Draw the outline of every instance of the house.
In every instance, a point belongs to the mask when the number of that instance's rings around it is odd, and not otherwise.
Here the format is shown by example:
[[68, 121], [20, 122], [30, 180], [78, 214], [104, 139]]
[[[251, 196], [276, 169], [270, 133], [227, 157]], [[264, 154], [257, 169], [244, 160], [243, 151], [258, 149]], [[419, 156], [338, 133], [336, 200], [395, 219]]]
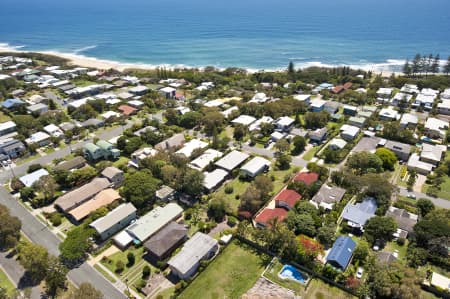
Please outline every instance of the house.
[[298, 101], [305, 103], [307, 105], [309, 105], [311, 100], [311, 95], [309, 94], [297, 94], [299, 95], [295, 95], [293, 98]]
[[142, 95], [146, 94], [149, 90], [149, 88], [145, 86], [141, 85], [138, 85], [129, 89], [129, 92], [135, 95]]
[[327, 210], [332, 210], [334, 204], [340, 202], [343, 198], [346, 192], [346, 190], [342, 188], [326, 185], [328, 184], [323, 184], [317, 193], [315, 194], [310, 202], [313, 204], [318, 208], [319, 206], [324, 208]]
[[375, 153], [376, 149], [378, 146], [381, 140], [380, 138], [376, 137], [363, 137], [357, 144], [353, 149], [352, 152], [356, 152], [354, 153], [366, 151], [371, 153]]
[[159, 150], [160, 151], [168, 150], [180, 147], [184, 144], [185, 140], [184, 135], [181, 133], [174, 135], [171, 137], [155, 145], [155, 149]]
[[344, 105], [344, 109], [343, 111], [344, 115], [356, 116], [357, 112], [357, 107], [355, 106], [348, 105]]
[[422, 149], [420, 155], [420, 160], [424, 162], [430, 163], [434, 165], [438, 165], [443, 159], [443, 156], [446, 152], [446, 146], [444, 145], [433, 145], [425, 143], [423, 144], [422, 145]]
[[169, 203], [163, 207], [157, 207], [152, 210], [137, 220], [126, 229], [129, 235], [133, 237], [137, 242], [143, 243], [152, 236], [169, 223], [179, 218], [184, 210], [180, 206], [175, 203]]
[[207, 149], [203, 154], [192, 161], [188, 166], [192, 168], [201, 171], [205, 168], [211, 163], [217, 159], [222, 157], [223, 153], [214, 149]]
[[22, 155], [26, 150], [25, 146], [22, 142], [18, 140], [13, 139], [1, 143], [0, 146], [0, 154], [6, 155], [9, 159], [13, 159], [18, 157]]
[[228, 172], [222, 169], [218, 168], [211, 172], [204, 172], [204, 177], [203, 186], [207, 192], [210, 192], [214, 190], [224, 181], [228, 174]]
[[328, 147], [331, 148], [333, 150], [340, 150], [344, 148], [347, 144], [347, 142], [340, 138], [334, 138], [329, 142]]
[[290, 210], [294, 208], [296, 203], [301, 200], [302, 196], [295, 191], [293, 190], [288, 189], [284, 189], [278, 193], [274, 198], [276, 207], [280, 208], [284, 208], [288, 210]]
[[64, 161], [58, 164], [53, 168], [56, 170], [64, 170], [69, 171], [75, 169], [79, 169], [85, 166], [86, 165], [86, 161], [83, 157], [79, 156], [76, 156], [76, 157], [68, 161]]
[[255, 157], [249, 161], [241, 167], [240, 171], [242, 176], [250, 178], [254, 178], [258, 175], [268, 170], [270, 166], [271, 162], [268, 160], [264, 158], [260, 157]]
[[435, 165], [430, 163], [425, 162], [420, 160], [420, 156], [416, 153], [413, 153], [410, 157], [407, 163], [407, 169], [410, 170], [415, 170], [417, 173], [425, 175], [429, 174], [435, 167]]
[[311, 100], [310, 105], [310, 110], [313, 112], [320, 112], [324, 110], [326, 101], [319, 99], [316, 98], [316, 99]]
[[28, 113], [32, 114], [36, 114], [39, 115], [48, 111], [48, 106], [44, 104], [40, 103], [32, 105], [31, 105], [27, 107], [27, 109]]
[[358, 127], [350, 125], [344, 124], [340, 129], [340, 135], [343, 139], [347, 141], [351, 141], [355, 139], [358, 135], [360, 131], [360, 130]]
[[332, 93], [334, 94], [338, 94], [344, 91], [345, 90], [343, 85], [338, 85], [334, 87], [331, 90]]
[[274, 131], [270, 136], [270, 140], [273, 140], [271, 141], [276, 142], [280, 140], [285, 138], [287, 135], [286, 133], [282, 133], [278, 131]]
[[102, 120], [97, 119], [93, 118], [91, 118], [81, 123], [81, 127], [86, 128], [93, 127], [97, 128], [103, 126], [104, 126], [104, 121]]
[[36, 144], [41, 147], [49, 144], [51, 136], [46, 133], [42, 132], [37, 132], [33, 134], [28, 138], [24, 140], [27, 145]]
[[144, 243], [144, 247], [148, 255], [152, 260], [159, 261], [169, 257], [172, 252], [188, 238], [188, 229], [182, 225], [175, 222], [171, 222], [163, 228], [153, 236]]
[[132, 203], [124, 203], [117, 207], [111, 211], [105, 216], [101, 217], [89, 224], [89, 226], [96, 230], [97, 233], [103, 241], [107, 239], [131, 223], [131, 221], [135, 220], [137, 216], [136, 213], [136, 209]]
[[271, 209], [269, 208], [265, 208], [256, 216], [254, 222], [255, 222], [255, 226], [260, 228], [264, 228], [270, 225], [270, 222], [274, 220], [272, 219], [277, 219], [278, 222], [282, 222], [287, 216], [288, 215], [288, 211], [284, 208], [275, 208]]
[[411, 146], [408, 144], [387, 140], [384, 146], [385, 148], [390, 150], [395, 153], [399, 160], [406, 161], [407, 161], [411, 152]]
[[236, 168], [240, 165], [246, 160], [248, 159], [249, 155], [245, 153], [234, 150], [233, 151], [229, 153], [215, 163], [215, 165], [229, 172]]
[[296, 120], [286, 116], [284, 116], [277, 119], [274, 124], [277, 130], [284, 132], [289, 131], [292, 127], [295, 121]]
[[171, 87], [164, 87], [159, 90], [159, 93], [167, 99], [173, 99], [175, 97], [176, 93], [176, 89]]
[[247, 127], [256, 121], [256, 118], [253, 117], [248, 115], [241, 115], [230, 122], [234, 125], [240, 124], [246, 127]]
[[143, 102], [139, 100], [130, 100], [132, 101], [128, 101], [128, 105], [132, 107], [137, 109], [142, 107], [143, 105], [144, 107], [144, 102]]
[[418, 221], [418, 215], [409, 212], [403, 209], [395, 208], [397, 207], [390, 206], [387, 212], [386, 211], [386, 216], [394, 218], [394, 219], [398, 225], [398, 229], [402, 230], [403, 231], [405, 236], [409, 234], [414, 232], [414, 226]]
[[399, 119], [400, 118], [400, 114], [395, 110], [393, 110], [390, 106], [389, 108], [385, 108], [381, 109], [379, 113], [379, 117], [381, 120], [390, 121], [394, 121]]
[[447, 131], [449, 127], [449, 125], [448, 121], [444, 121], [436, 118], [430, 117], [426, 120], [426, 122], [424, 126], [424, 134], [429, 137], [432, 138], [444, 138], [446, 133], [446, 129]]
[[219, 248], [218, 241], [211, 237], [198, 231], [195, 235], [185, 243], [179, 253], [178, 253], [168, 261], [168, 264], [172, 273], [180, 279], [186, 280], [193, 276], [197, 270], [202, 260], [209, 259], [215, 255]]
[[7, 121], [0, 124], [0, 136], [3, 136], [11, 133], [16, 132], [17, 126], [16, 128], [16, 124], [12, 121]]
[[400, 92], [412, 94], [417, 94], [419, 93], [419, 89], [418, 89], [417, 85], [411, 84], [405, 84], [400, 90]]
[[378, 97], [383, 98], [390, 98], [392, 94], [393, 90], [392, 88], [379, 88], [376, 93]]
[[64, 134], [61, 129], [57, 126], [53, 124], [49, 124], [42, 129], [53, 137], [58, 137], [56, 138], [63, 136]]
[[125, 92], [121, 92], [117, 94], [117, 97], [122, 100], [127, 101], [133, 98], [134, 96], [134, 95], [128, 92], [124, 91]]
[[49, 175], [48, 171], [42, 168], [23, 176], [19, 178], [19, 181], [26, 187], [32, 187], [33, 184], [38, 181], [41, 177]]
[[381, 251], [376, 254], [376, 256], [377, 260], [382, 263], [387, 264], [393, 263], [393, 262], [397, 261], [397, 259], [392, 253], [388, 252]]
[[181, 149], [176, 152], [176, 154], [184, 155], [186, 158], [190, 158], [194, 151], [198, 149], [203, 149], [207, 147], [208, 145], [209, 144], [198, 139], [193, 139], [188, 142], [184, 144], [184, 145]]
[[17, 108], [26, 104], [25, 102], [19, 99], [12, 98], [14, 99], [8, 99], [2, 103], [2, 107], [8, 110], [14, 110]]
[[446, 115], [450, 115], [450, 99], [443, 99], [442, 102], [438, 103], [437, 108], [437, 113], [440, 114]]
[[116, 167], [110, 166], [111, 167], [106, 167], [101, 173], [101, 177], [107, 178], [111, 183], [116, 188], [122, 185], [123, 182], [125, 181], [124, 172]]
[[112, 111], [107, 111], [102, 114], [101, 115], [102, 118], [106, 121], [111, 121], [116, 119], [120, 117], [120, 114], [116, 112]]
[[362, 202], [354, 204], [348, 203], [344, 209], [341, 216], [343, 220], [347, 221], [347, 223], [350, 227], [358, 229], [363, 232], [364, 230], [364, 226], [368, 220], [374, 216], [377, 209], [377, 204], [374, 198], [366, 197]]
[[339, 236], [334, 243], [331, 249], [326, 258], [326, 263], [331, 265], [336, 268], [344, 272], [351, 260], [354, 251], [356, 247], [356, 243], [350, 237], [346, 236]]
[[138, 110], [135, 108], [128, 105], [120, 105], [118, 108], [118, 109], [124, 116], [128, 116], [136, 114]]
[[149, 147], [147, 147], [137, 150], [131, 154], [131, 159], [128, 163], [128, 165], [137, 168], [139, 168], [139, 162], [149, 157], [151, 157], [155, 156], [158, 152], [158, 151]]
[[221, 112], [222, 116], [223, 114], [225, 118], [227, 118], [235, 111], [239, 111], [239, 108], [237, 106], [233, 106], [229, 108], [224, 111]]
[[440, 98], [443, 100], [450, 100], [450, 88], [445, 89], [440, 95]]
[[191, 109], [189, 107], [181, 106], [174, 109], [181, 115], [184, 115], [189, 112], [191, 112]]
[[358, 116], [353, 116], [349, 118], [348, 123], [349, 125], [354, 126], [359, 128], [363, 128], [364, 127], [367, 120], [367, 118]]
[[99, 192], [109, 187], [110, 187], [110, 182], [105, 178], [94, 178], [92, 181], [60, 196], [53, 204], [63, 212], [68, 212], [73, 209], [96, 196]]
[[318, 174], [314, 172], [300, 172], [292, 179], [296, 182], [301, 182], [308, 186], [313, 184], [317, 182], [319, 179], [319, 174]]
[[105, 207], [119, 200], [121, 197], [117, 191], [111, 188], [108, 188], [101, 191], [97, 194], [91, 199], [87, 201], [76, 207], [68, 212], [68, 214], [77, 224], [82, 220], [87, 217], [93, 212], [100, 208]]
[[[431, 276], [431, 280], [430, 282], [431, 286], [432, 286], [441, 292], [445, 292], [447, 295], [450, 291], [450, 278], [435, 272], [432, 272]], [[442, 297], [445, 298], [445, 297], [446, 296]]]
[[370, 111], [366, 111], [362, 110], [360, 112], [359, 110], [356, 116], [357, 116], [357, 117], [369, 119], [370, 118], [373, 116], [374, 112]]
[[432, 108], [437, 96], [433, 95], [429, 95], [420, 93], [421, 94], [418, 94], [413, 104], [411, 106], [415, 108], [422, 107], [429, 112]]
[[117, 149], [110, 143], [104, 140], [98, 140], [96, 144], [97, 146], [101, 148], [104, 154], [104, 157], [109, 158], [118, 159], [120, 156], [120, 151]]
[[121, 156], [120, 155], [120, 151], [114, 148], [113, 145], [108, 142], [103, 140], [98, 140], [97, 144], [89, 143], [85, 144], [83, 151], [84, 154], [87, 159], [93, 161], [101, 159], [109, 159], [110, 157], [116, 159]]
[[148, 132], [155, 132], [155, 133], [157, 132], [157, 128], [156, 128], [152, 126], [147, 126], [145, 127], [144, 127], [138, 130], [133, 133], [134, 135], [139, 137]]
[[397, 106], [401, 104], [408, 104], [412, 98], [412, 95], [410, 94], [408, 94], [400, 92], [396, 94], [395, 95], [390, 101], [391, 105], [396, 106]]
[[160, 189], [155, 192], [155, 196], [158, 200], [162, 201], [167, 202], [173, 199], [176, 193], [176, 191], [170, 187], [165, 185], [163, 185]]
[[309, 133], [309, 136], [310, 142], [320, 144], [326, 139], [328, 131], [327, 127], [323, 127], [325, 128], [317, 129]]
[[269, 100], [265, 93], [259, 92], [261, 93], [256, 93], [249, 102], [250, 103], [260, 103], [260, 104], [264, 103]]
[[414, 128], [417, 126], [418, 122], [418, 118], [416, 115], [408, 113], [404, 113], [406, 114], [403, 114], [400, 120], [400, 127], [405, 129], [406, 128]]
[[338, 112], [339, 110], [340, 104], [339, 102], [331, 101], [327, 101], [324, 106], [325, 111], [326, 111], [330, 114], [334, 114]]

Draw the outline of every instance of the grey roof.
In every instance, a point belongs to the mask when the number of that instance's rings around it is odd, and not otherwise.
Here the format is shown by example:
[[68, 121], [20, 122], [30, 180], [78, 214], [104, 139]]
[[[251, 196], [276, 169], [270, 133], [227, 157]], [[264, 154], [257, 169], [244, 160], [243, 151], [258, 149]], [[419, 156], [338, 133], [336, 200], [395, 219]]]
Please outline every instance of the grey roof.
[[128, 233], [136, 238], [141, 242], [145, 242], [149, 238], [170, 222], [174, 220], [180, 216], [183, 211], [181, 207], [174, 203], [170, 203], [163, 207], [157, 207], [145, 215], [140, 218], [126, 229]]
[[101, 234], [109, 229], [117, 223], [125, 219], [134, 213], [136, 213], [136, 209], [132, 203], [125, 203], [120, 205], [111, 211], [106, 215], [96, 220], [89, 225], [96, 230], [100, 234]]
[[102, 172], [101, 174], [102, 176], [111, 180], [114, 176], [118, 174], [122, 174], [123, 172], [123, 171], [115, 167], [111, 166], [110, 167], [106, 167]]
[[396, 261], [397, 259], [396, 257], [391, 254], [393, 253], [387, 252], [378, 252], [377, 255], [378, 262], [379, 261], [383, 263], [391, 263]]
[[237, 167], [246, 160], [249, 156], [248, 154], [234, 150], [216, 162], [215, 165], [216, 165], [226, 170], [230, 171]]
[[103, 121], [98, 119], [92, 118], [90, 119], [89, 119], [81, 123], [82, 128], [83, 127], [94, 126], [98, 126], [104, 123]]
[[48, 108], [48, 106], [42, 103], [36, 103], [38, 104], [31, 105], [27, 107], [28, 112], [29, 111], [33, 111], [31, 112], [37, 111]]
[[0, 144], [0, 151], [9, 152], [12, 150], [18, 149], [19, 148], [25, 150], [25, 146], [21, 141], [13, 139], [2, 144]]
[[65, 161], [60, 163], [53, 168], [56, 170], [70, 170], [78, 168], [80, 168], [86, 164], [86, 160], [81, 156], [78, 156], [68, 161]]
[[245, 171], [252, 174], [255, 174], [262, 170], [265, 167], [269, 167], [271, 163], [270, 161], [264, 158], [260, 157], [255, 157], [249, 161], [241, 167], [241, 170]]
[[401, 152], [409, 155], [411, 151], [411, 146], [408, 144], [388, 140], [385, 144], [384, 147], [391, 150], [395, 152]]
[[318, 204], [323, 203], [321, 202], [328, 203], [328, 204], [333, 203], [340, 202], [346, 192], [346, 190], [342, 188], [336, 187], [331, 187], [326, 184], [323, 184], [312, 200]]
[[155, 194], [158, 199], [163, 199], [169, 196], [174, 193], [175, 190], [172, 188], [168, 186], [163, 186], [158, 190], [157, 190]]
[[362, 151], [374, 152], [376, 149], [380, 141], [380, 138], [376, 137], [363, 137], [353, 149], [352, 151], [355, 152], [364, 152]]
[[310, 139], [323, 139], [326, 134], [327, 134], [328, 130], [325, 126], [324, 128], [318, 129], [315, 130], [310, 132], [309, 135]]
[[70, 122], [66, 122], [62, 123], [58, 126], [64, 131], [66, 131], [71, 130], [75, 128], [75, 124], [74, 124]]
[[374, 216], [377, 209], [377, 205], [375, 199], [371, 198], [365, 198], [363, 202], [354, 204], [349, 203], [347, 204], [342, 214], [342, 218], [346, 220], [351, 222], [360, 227], [364, 226], [368, 219], [372, 218]]
[[337, 266], [344, 270], [350, 262], [352, 255], [353, 251], [356, 247], [356, 243], [350, 237], [344, 236], [339, 236], [334, 243], [332, 248], [326, 258], [326, 262], [331, 262]]
[[105, 178], [94, 178], [91, 182], [69, 192], [61, 196], [56, 200], [54, 204], [66, 212], [74, 208], [78, 205], [88, 200], [104, 189], [110, 186], [109, 180]]
[[228, 172], [222, 169], [215, 169], [214, 171], [210, 172], [204, 172], [204, 180], [203, 185], [206, 189], [211, 190], [217, 187], [225, 178], [228, 174]]
[[187, 273], [199, 263], [212, 249], [218, 245], [218, 241], [211, 237], [205, 234], [197, 232], [192, 238], [185, 243], [180, 252], [169, 260], [168, 265], [176, 269], [181, 273]]
[[391, 206], [386, 213], [386, 216], [394, 218], [397, 223], [399, 228], [409, 233], [413, 232], [413, 228], [416, 223], [417, 223], [418, 219], [418, 215], [409, 212], [403, 209], [396, 208]]
[[154, 255], [158, 257], [163, 257], [181, 241], [187, 237], [188, 230], [182, 225], [175, 222], [170, 222], [167, 226], [162, 229], [147, 241], [145, 242], [144, 247], [150, 252]]
[[165, 150], [171, 148], [180, 146], [184, 143], [185, 139], [183, 134], [181, 133], [179, 134], [177, 134], [155, 145], [155, 148], [159, 150]]

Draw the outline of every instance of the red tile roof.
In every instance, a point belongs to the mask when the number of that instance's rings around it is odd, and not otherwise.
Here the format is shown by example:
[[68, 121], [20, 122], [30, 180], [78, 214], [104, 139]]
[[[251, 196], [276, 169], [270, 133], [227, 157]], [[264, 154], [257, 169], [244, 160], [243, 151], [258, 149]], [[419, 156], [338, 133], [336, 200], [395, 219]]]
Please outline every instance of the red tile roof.
[[256, 222], [265, 225], [267, 225], [270, 220], [276, 218], [277, 218], [279, 222], [283, 221], [287, 216], [288, 215], [288, 211], [283, 208], [276, 208], [274, 209], [264, 209], [255, 219]]
[[128, 105], [121, 105], [117, 108], [125, 115], [127, 115], [127, 116], [132, 114], [136, 112], [138, 110]]
[[331, 90], [333, 94], [334, 93], [337, 94], [343, 91], [344, 90], [344, 86], [340, 85], [336, 86]]
[[285, 204], [291, 208], [293, 208], [296, 202], [300, 200], [301, 200], [302, 196], [295, 191], [294, 190], [284, 189], [275, 197], [276, 205], [278, 206], [280, 202], [284, 202]]
[[305, 183], [306, 185], [310, 185], [315, 182], [318, 181], [319, 177], [320, 176], [316, 173], [312, 172], [300, 172], [294, 177], [294, 181], [299, 181]]
[[343, 86], [344, 90], [345, 88], [346, 90], [351, 88], [352, 86], [352, 82], [346, 82]]

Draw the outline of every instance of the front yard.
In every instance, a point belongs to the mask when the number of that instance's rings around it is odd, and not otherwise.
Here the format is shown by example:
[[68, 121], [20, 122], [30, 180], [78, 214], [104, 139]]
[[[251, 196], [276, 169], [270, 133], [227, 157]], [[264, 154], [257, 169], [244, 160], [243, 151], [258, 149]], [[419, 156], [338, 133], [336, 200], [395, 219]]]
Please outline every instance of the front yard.
[[210, 265], [182, 292], [178, 298], [182, 299], [184, 298], [188, 299], [194, 298], [198, 299], [223, 298], [240, 298], [246, 291], [252, 287], [260, 276], [268, 262], [268, 257], [262, 255], [256, 252], [252, 249], [236, 241], [232, 241], [216, 259], [212, 261]]
[[9, 279], [5, 272], [0, 268], [0, 287], [6, 290], [6, 291], [8, 295], [12, 295], [13, 291], [15, 290], [15, 286], [14, 285]]

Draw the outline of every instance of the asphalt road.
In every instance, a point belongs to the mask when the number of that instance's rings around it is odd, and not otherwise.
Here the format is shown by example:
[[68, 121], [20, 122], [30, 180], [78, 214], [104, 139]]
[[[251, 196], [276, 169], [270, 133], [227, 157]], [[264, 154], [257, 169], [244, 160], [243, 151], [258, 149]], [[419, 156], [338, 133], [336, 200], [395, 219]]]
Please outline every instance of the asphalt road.
[[435, 205], [436, 206], [447, 209], [450, 209], [450, 201], [445, 199], [440, 198], [432, 197], [420, 192], [408, 191], [407, 188], [403, 187], [399, 187], [399, 194], [402, 196], [407, 196], [407, 195], [412, 193], [413, 194], [416, 196], [416, 199], [425, 198], [431, 200]]

